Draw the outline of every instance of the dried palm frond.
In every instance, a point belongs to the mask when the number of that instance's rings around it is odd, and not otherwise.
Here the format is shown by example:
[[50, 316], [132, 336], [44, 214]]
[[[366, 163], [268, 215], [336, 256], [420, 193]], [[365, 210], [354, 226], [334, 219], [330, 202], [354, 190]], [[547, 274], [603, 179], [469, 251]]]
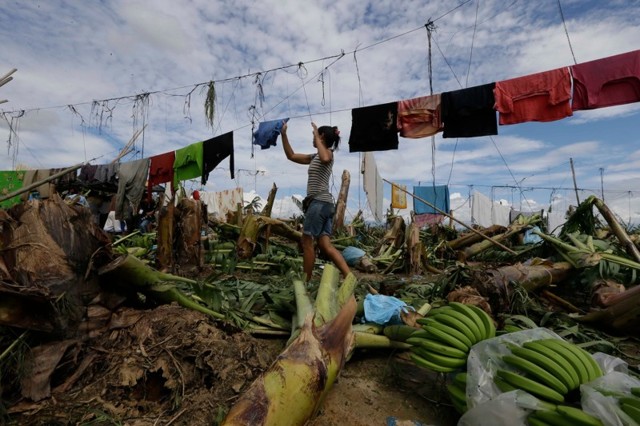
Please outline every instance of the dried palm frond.
[[210, 81], [207, 86], [207, 91], [205, 99], [205, 105], [204, 103], [206, 121], [209, 126], [213, 127], [215, 112], [216, 93], [215, 88], [215, 81]]

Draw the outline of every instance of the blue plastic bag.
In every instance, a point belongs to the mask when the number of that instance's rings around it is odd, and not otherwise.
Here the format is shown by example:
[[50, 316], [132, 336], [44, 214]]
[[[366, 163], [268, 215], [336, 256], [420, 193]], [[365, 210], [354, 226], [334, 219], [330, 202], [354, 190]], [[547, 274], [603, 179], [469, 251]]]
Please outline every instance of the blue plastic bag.
[[408, 305], [403, 301], [392, 296], [367, 294], [364, 301], [364, 307], [365, 319], [367, 322], [371, 322], [382, 325], [393, 324], [398, 324], [402, 323], [400, 315], [401, 311], [407, 312]]
[[346, 262], [350, 266], [354, 266], [357, 264], [358, 260], [362, 258], [366, 253], [366, 252], [361, 249], [357, 247], [349, 246], [343, 249], [342, 254]]

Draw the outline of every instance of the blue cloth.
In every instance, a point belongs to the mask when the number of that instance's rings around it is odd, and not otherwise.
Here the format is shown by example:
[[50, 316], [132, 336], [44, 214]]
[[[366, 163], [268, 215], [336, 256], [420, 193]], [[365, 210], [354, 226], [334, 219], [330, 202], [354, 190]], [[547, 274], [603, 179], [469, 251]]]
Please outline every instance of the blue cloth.
[[[413, 195], [414, 195], [426, 201], [435, 206], [435, 207], [448, 214], [450, 209], [450, 199], [448, 185], [432, 185], [430, 186], [413, 186]], [[421, 214], [429, 213], [433, 214], [442, 214], [430, 206], [414, 198], [414, 214]]]
[[261, 146], [261, 149], [267, 149], [271, 146], [276, 146], [276, 141], [281, 131], [284, 122], [288, 122], [289, 118], [274, 120], [259, 123], [258, 129], [253, 134], [253, 144]]

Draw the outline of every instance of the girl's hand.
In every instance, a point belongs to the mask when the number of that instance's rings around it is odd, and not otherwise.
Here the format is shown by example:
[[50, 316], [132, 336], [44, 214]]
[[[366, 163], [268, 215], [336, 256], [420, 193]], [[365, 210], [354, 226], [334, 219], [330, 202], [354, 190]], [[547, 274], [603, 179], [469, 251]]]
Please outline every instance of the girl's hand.
[[281, 129], [281, 133], [286, 133], [287, 129], [288, 126], [286, 121], [283, 121], [283, 125]]

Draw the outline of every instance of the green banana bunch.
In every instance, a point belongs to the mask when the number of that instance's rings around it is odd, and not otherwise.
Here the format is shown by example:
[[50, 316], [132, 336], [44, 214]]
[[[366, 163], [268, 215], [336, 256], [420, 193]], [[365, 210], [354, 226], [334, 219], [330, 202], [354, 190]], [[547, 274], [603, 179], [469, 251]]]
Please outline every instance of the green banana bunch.
[[565, 397], [570, 391], [579, 388], [580, 384], [589, 382], [603, 375], [599, 366], [590, 354], [583, 349], [571, 343], [561, 339], [549, 338], [526, 342], [521, 346], [510, 343], [506, 344], [512, 353], [502, 357], [503, 362], [514, 370], [499, 370], [494, 381], [497, 387], [504, 392], [510, 390], [509, 387], [522, 389], [541, 399], [557, 403], [563, 402]]
[[635, 422], [640, 425], [640, 388], [633, 388], [631, 391], [633, 395], [623, 396], [618, 399], [618, 403], [623, 412], [631, 418]]
[[527, 423], [531, 426], [546, 426], [550, 425], [569, 426], [601, 426], [603, 425], [602, 421], [598, 418], [586, 413], [582, 409], [565, 405], [558, 405], [555, 409], [534, 411], [527, 416]]
[[452, 302], [447, 305], [430, 311], [428, 317], [418, 319], [417, 322], [422, 326], [422, 330], [416, 331], [405, 342], [412, 345], [410, 357], [417, 365], [438, 372], [452, 372], [465, 366], [470, 348], [477, 342], [494, 337], [496, 330], [492, 318], [483, 310], [474, 306], [456, 302]]
[[452, 383], [448, 384], [447, 388], [449, 396], [454, 407], [459, 414], [464, 414], [468, 408], [466, 400], [466, 372], [460, 372], [454, 376]]

